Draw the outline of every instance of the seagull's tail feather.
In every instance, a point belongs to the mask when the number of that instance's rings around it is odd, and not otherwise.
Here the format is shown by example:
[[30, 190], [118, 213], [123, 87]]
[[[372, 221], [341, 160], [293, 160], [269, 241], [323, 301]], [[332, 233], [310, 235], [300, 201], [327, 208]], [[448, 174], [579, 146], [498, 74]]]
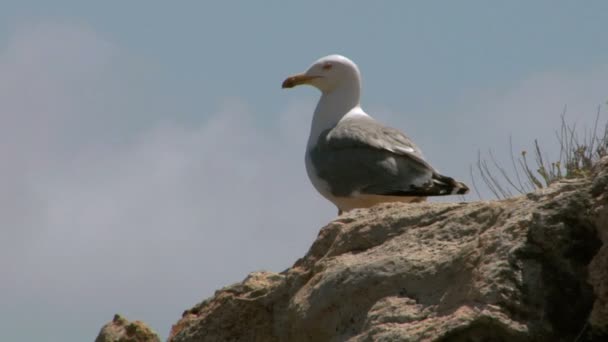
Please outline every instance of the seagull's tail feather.
[[457, 181], [450, 177], [442, 175], [436, 172], [432, 176], [431, 180], [420, 186], [410, 185], [409, 189], [405, 190], [399, 190], [380, 193], [377, 195], [400, 196], [418, 196], [423, 197], [434, 196], [457, 195], [463, 195], [469, 192], [469, 188], [464, 183]]
[[469, 192], [468, 186], [463, 183], [456, 180], [450, 177], [442, 175], [438, 173], [433, 173], [433, 183], [440, 191], [439, 195], [463, 195]]

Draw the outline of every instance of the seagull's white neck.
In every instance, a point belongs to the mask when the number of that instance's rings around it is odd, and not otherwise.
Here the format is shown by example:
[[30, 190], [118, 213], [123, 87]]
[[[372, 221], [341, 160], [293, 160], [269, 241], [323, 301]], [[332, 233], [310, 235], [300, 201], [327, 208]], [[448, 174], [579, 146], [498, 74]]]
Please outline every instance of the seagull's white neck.
[[[360, 82], [348, 82], [334, 89], [330, 92], [323, 92], [321, 97], [317, 105], [313, 116], [308, 143], [309, 148], [315, 144], [320, 134], [324, 131], [333, 127], [346, 115], [353, 110], [360, 107]], [[364, 115], [363, 111], [357, 111]]]

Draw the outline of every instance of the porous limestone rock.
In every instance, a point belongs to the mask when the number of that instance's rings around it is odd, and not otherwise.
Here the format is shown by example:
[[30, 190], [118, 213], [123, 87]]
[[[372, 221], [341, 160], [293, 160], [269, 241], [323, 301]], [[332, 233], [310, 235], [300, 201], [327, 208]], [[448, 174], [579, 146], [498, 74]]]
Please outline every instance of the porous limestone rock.
[[340, 217], [322, 229], [308, 253], [290, 268], [281, 273], [263, 272], [252, 273], [242, 282], [218, 290], [214, 296], [186, 311], [171, 329], [170, 342], [219, 341], [563, 341], [608, 341], [608, 158], [596, 164], [592, 177], [562, 181], [540, 191], [504, 200], [465, 203], [383, 204], [370, 209], [356, 210]]
[[280, 273], [262, 272], [252, 273], [243, 282], [221, 289], [212, 297], [186, 311], [180, 321], [172, 327], [170, 342], [214, 341], [574, 341], [608, 341], [608, 158], [596, 165], [594, 177], [562, 181], [546, 189], [507, 200], [463, 203], [383, 204], [370, 209], [356, 210], [340, 217], [322, 229], [308, 253], [290, 268]]
[[370, 209], [356, 210], [340, 217], [322, 229], [308, 253], [290, 268], [281, 273], [261, 272], [251, 273], [243, 282], [218, 290], [214, 296], [186, 311], [172, 329], [169, 342], [214, 341], [544, 341], [608, 341], [608, 158], [597, 164], [593, 177], [562, 181], [546, 189], [506, 200], [461, 203], [383, 204]]
[[129, 321], [116, 313], [112, 321], [103, 326], [95, 342], [160, 342], [160, 339], [157, 334], [153, 331], [144, 323], [140, 321], [129, 322]]
[[598, 330], [608, 333], [608, 209], [608, 162], [599, 165], [591, 187], [592, 204], [591, 215], [593, 223], [597, 230], [598, 235], [603, 244], [589, 266], [589, 282], [593, 287], [596, 297], [590, 319], [590, 324]]

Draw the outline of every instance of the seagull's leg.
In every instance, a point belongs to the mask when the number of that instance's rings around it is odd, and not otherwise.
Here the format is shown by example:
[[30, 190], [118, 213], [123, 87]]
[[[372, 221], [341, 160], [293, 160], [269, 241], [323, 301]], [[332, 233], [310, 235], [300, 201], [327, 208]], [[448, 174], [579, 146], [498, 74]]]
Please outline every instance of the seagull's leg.
[[343, 211], [339, 208], [338, 209], [338, 216], [342, 215]]

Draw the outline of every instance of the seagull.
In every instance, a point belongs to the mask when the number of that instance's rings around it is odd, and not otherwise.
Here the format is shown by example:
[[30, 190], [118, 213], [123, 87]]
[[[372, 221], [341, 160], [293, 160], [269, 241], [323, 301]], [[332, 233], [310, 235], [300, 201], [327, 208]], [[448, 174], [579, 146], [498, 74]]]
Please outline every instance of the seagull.
[[397, 129], [383, 125], [365, 112], [360, 106], [361, 84], [361, 76], [357, 65], [346, 57], [339, 55], [329, 55], [316, 61], [305, 72], [288, 77], [282, 84], [282, 88], [292, 88], [299, 85], [311, 85], [322, 92], [314, 113], [305, 155], [305, 163], [308, 176], [315, 189], [338, 208], [338, 215], [357, 208], [368, 208], [382, 202], [403, 202], [408, 203], [425, 201], [427, 196], [459, 195], [468, 193], [469, 188], [463, 183], [441, 174], [425, 160], [421, 151], [411, 139]]

